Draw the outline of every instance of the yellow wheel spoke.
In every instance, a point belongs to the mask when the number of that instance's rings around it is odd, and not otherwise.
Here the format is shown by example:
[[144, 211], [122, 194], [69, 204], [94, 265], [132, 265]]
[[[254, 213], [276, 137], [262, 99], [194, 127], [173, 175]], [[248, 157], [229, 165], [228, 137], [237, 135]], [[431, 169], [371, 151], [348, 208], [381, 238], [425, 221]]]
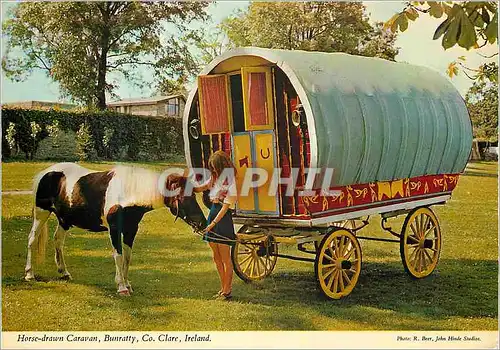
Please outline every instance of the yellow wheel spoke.
[[244, 263], [252, 258], [252, 255], [250, 255], [246, 257], [242, 260], [240, 260], [242, 261], [238, 263], [241, 265], [245, 264]]
[[258, 258], [254, 260], [254, 276], [259, 276], [260, 274], [260, 267], [258, 261], [259, 259]]
[[336, 261], [334, 257], [327, 254], [326, 251], [325, 251], [323, 255], [323, 257], [327, 258], [329, 261], [334, 262]]
[[347, 280], [349, 286], [351, 284], [351, 280], [350, 279], [345, 271], [346, 270], [342, 270], [342, 273], [346, 280]]
[[246, 255], [251, 254], [251, 251], [247, 251], [243, 252], [238, 252], [238, 255]]
[[418, 247], [415, 247], [415, 248], [411, 254], [408, 258], [408, 262], [411, 262], [413, 257], [414, 256], [416, 252]]
[[347, 237], [342, 236], [341, 238], [340, 236], [340, 243], [341, 243], [340, 247], [339, 256], [344, 256], [344, 253], [347, 247], [347, 243], [349, 242], [346, 242]]
[[428, 230], [426, 230], [424, 234], [424, 238], [426, 238], [429, 234], [430, 233], [434, 231], [435, 227], [432, 223], [431, 226]]
[[[425, 248], [422, 248], [421, 251], [422, 259], [422, 263], [423, 267], [422, 265], [423, 270], [421, 271], [424, 271], [428, 268], [426, 267], [430, 264], [427, 261], [427, 257], [425, 253]], [[432, 263], [432, 260], [429, 262]]]
[[420, 237], [421, 229], [420, 225], [421, 225], [419, 216], [416, 216], [415, 219], [415, 226], [417, 233], [418, 237]]
[[[337, 239], [335, 237], [332, 242], [334, 246], [335, 250], [334, 248], [334, 254], [336, 255], [333, 255], [337, 258], [341, 255], [337, 254], [339, 251], [339, 247], [337, 243]], [[330, 251], [331, 250], [331, 246], [329, 246]]]
[[253, 254], [248, 260], [245, 266], [244, 272], [245, 271], [247, 271], [250, 267], [252, 265], [253, 259]]
[[337, 293], [338, 285], [338, 279], [339, 271], [337, 271], [333, 276], [332, 278], [333, 282], [333, 291], [330, 286], [329, 290], [330, 289], [331, 290], [335, 293]]
[[417, 236], [412, 235], [409, 235], [408, 238], [417, 244], [419, 243], [419, 240], [415, 237]]
[[258, 264], [258, 259], [254, 259], [254, 267], [253, 274], [251, 274], [255, 277], [259, 276], [260, 272], [259, 273], [260, 269], [260, 268]]
[[410, 228], [415, 236], [418, 238], [419, 236], [417, 232], [417, 230], [414, 226], [414, 225], [413, 221], [410, 225]]
[[266, 274], [267, 270], [266, 265], [264, 259], [265, 258], [259, 258], [258, 261], [263, 269], [264, 270], [260, 270], [261, 272], [261, 276], [267, 275]]
[[[327, 284], [327, 289], [330, 290], [332, 289], [332, 286], [336, 280], [336, 276], [338, 272], [338, 271], [335, 270], [333, 274], [331, 275], [329, 280]], [[324, 281], [325, 279], [325, 283], [326, 282], [326, 278], [325, 277]], [[333, 291], [336, 292], [336, 289]], [[333, 287], [336, 288], [336, 286]]]
[[347, 252], [352, 251], [353, 246], [351, 241], [349, 239], [348, 242], [346, 242], [344, 249], [343, 253], [342, 251], [342, 256], [345, 257], [347, 253]]
[[343, 274], [339, 272], [338, 277], [338, 278], [340, 282], [340, 291], [343, 292], [345, 288], [343, 277]]
[[349, 251], [348, 251], [346, 256], [345, 257], [346, 260], [349, 260], [351, 256], [352, 256], [355, 251], [355, 249], [353, 245]]
[[422, 234], [424, 229], [423, 225], [424, 219], [424, 214], [420, 214], [419, 220], [419, 224], [418, 231], [421, 235]]
[[243, 269], [243, 265], [240, 266], [242, 266], [242, 270], [245, 274], [250, 268], [252, 263], [252, 259], [249, 259], [247, 263]]
[[423, 263], [423, 254], [421, 250], [419, 250], [419, 272], [422, 272], [423, 266], [422, 267]]
[[321, 266], [323, 269], [326, 268], [330, 268], [336, 266], [335, 264], [325, 264]]
[[424, 250], [423, 250], [426, 256], [428, 257], [431, 264], [433, 263], [433, 259], [427, 251], [425, 248]]
[[335, 258], [339, 258], [338, 257], [336, 253], [337, 252], [333, 250], [329, 245], [328, 250], [330, 252], [331, 256], [329, 256], [326, 254], [326, 250], [325, 252], [325, 256], [328, 256], [328, 259], [329, 257], [331, 261], [334, 261]]
[[252, 277], [254, 276], [255, 260], [252, 260], [250, 271], [250, 276]]
[[337, 271], [337, 269], [333, 268], [331, 269], [327, 272], [328, 273], [323, 274], [323, 279], [326, 280], [326, 278], [332, 274], [333, 273]]
[[426, 231], [430, 220], [430, 216], [426, 215], [425, 218], [425, 219], [424, 223], [422, 227], [422, 231]]
[[417, 268], [417, 264], [419, 257], [419, 249], [417, 249], [419, 248], [415, 249], [415, 259], [414, 259], [412, 264], [414, 269], [416, 270]]
[[357, 270], [353, 268], [352, 268], [348, 270], [354, 274], [358, 273], [357, 272]]

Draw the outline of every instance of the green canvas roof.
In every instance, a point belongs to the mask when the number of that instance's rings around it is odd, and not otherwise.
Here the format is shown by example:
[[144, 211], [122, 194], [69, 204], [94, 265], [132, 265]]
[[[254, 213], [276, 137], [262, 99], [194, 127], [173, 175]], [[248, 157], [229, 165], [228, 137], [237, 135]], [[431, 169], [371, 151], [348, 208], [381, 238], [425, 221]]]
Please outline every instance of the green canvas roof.
[[[334, 183], [341, 185], [391, 180], [430, 174], [457, 173], [463, 170], [468, 159], [472, 143], [472, 127], [464, 101], [452, 84], [438, 73], [426, 68], [374, 58], [369, 58], [339, 53], [328, 53], [266, 49], [249, 47], [232, 50], [216, 58], [201, 73], [208, 74], [221, 62], [234, 56], [249, 55], [261, 57], [281, 68], [288, 77], [296, 90], [304, 107], [308, 124], [311, 148], [311, 168], [334, 167]], [[188, 106], [193, 97], [193, 92], [188, 101]]]

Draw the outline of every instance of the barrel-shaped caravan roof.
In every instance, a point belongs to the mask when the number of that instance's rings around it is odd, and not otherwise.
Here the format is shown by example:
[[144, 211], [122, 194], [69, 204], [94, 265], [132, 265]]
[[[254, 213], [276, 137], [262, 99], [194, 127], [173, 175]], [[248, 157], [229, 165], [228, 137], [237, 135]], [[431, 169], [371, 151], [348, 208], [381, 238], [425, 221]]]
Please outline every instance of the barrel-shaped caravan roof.
[[[309, 132], [311, 152], [311, 168], [334, 168], [334, 184], [343, 185], [398, 179], [430, 174], [457, 173], [463, 170], [469, 157], [472, 141], [472, 127], [464, 101], [453, 85], [438, 73], [426, 68], [374, 58], [361, 57], [340, 53], [328, 53], [266, 49], [249, 47], [232, 50], [214, 59], [201, 74], [209, 74], [219, 63], [237, 56], [257, 56], [277, 65], [287, 75], [298, 94], [305, 111]], [[194, 90], [188, 99], [188, 107], [194, 98]], [[188, 110], [183, 121], [187, 124]]]

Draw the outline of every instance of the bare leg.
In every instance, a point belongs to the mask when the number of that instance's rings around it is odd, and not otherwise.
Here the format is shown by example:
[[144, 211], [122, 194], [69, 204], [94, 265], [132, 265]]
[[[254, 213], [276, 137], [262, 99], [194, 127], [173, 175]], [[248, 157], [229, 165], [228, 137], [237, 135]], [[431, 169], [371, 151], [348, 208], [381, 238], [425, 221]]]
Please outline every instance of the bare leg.
[[230, 246], [223, 244], [219, 244], [219, 251], [224, 267], [224, 277], [223, 294], [230, 294], [232, 290], [233, 267], [231, 256], [231, 250]]
[[213, 260], [216, 266], [219, 276], [221, 287], [220, 291], [224, 293], [224, 280], [225, 274], [224, 267], [220, 254], [218, 247], [218, 244], [212, 242], [208, 242], [212, 250], [213, 254]]
[[64, 243], [67, 231], [63, 229], [59, 223], [54, 236], [55, 250], [55, 260], [58, 270], [58, 272], [62, 274], [62, 278], [66, 279], [71, 280], [71, 275], [67, 270], [64, 258], [63, 251]]
[[28, 240], [27, 255], [27, 260], [25, 270], [25, 280], [29, 281], [34, 279], [34, 275], [32, 267], [32, 246], [35, 240], [39, 235], [42, 229], [47, 229], [44, 228], [51, 213], [48, 211], [35, 207], [33, 211], [33, 222], [31, 230], [29, 234]]

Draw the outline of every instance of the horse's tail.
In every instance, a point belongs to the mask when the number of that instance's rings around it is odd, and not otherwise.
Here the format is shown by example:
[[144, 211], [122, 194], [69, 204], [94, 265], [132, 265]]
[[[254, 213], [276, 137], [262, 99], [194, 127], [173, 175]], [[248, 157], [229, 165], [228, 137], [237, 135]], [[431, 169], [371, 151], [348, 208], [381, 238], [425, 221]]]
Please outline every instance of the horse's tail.
[[[36, 249], [37, 249], [36, 260], [39, 264], [43, 263], [45, 259], [46, 253], [46, 249], [48, 241], [49, 234], [48, 229], [48, 220], [46, 220], [39, 229], [39, 232], [37, 236]], [[40, 182], [42, 178], [52, 167], [51, 167], [36, 174], [33, 180], [32, 193], [32, 216], [33, 220], [36, 220], [36, 199]]]
[[42, 263], [44, 262], [46, 254], [46, 249], [48, 241], [49, 234], [48, 225], [48, 220], [45, 220], [45, 221], [40, 228], [40, 230], [37, 241], [37, 263], [41, 264]]

